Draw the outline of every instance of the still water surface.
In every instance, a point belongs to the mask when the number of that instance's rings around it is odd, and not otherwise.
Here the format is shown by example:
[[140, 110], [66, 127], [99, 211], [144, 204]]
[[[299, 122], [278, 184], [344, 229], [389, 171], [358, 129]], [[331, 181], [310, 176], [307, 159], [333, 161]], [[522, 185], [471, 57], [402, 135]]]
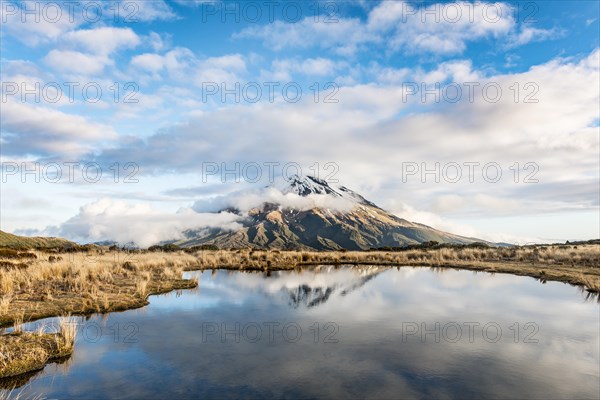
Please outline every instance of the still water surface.
[[574, 287], [559, 283], [542, 284], [534, 279], [508, 275], [419, 268], [341, 268], [325, 267], [299, 272], [275, 272], [271, 274], [219, 271], [185, 273], [199, 278], [199, 289], [151, 297], [149, 307], [78, 320], [79, 333], [73, 358], [60, 365], [49, 365], [19, 390], [26, 394], [39, 394], [51, 398], [121, 398], [125, 399], [208, 398], [499, 398], [598, 398], [600, 394], [599, 305]]

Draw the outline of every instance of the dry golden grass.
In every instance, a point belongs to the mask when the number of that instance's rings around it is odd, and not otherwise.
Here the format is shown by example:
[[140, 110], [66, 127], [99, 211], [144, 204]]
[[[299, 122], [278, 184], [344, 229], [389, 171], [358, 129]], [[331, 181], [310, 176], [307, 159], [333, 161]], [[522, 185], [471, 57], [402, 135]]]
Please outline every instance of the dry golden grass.
[[243, 249], [239, 250], [200, 251], [196, 253], [199, 266], [204, 269], [222, 268], [226, 269], [253, 270], [294, 269], [301, 266], [327, 264], [389, 265], [426, 266], [442, 267], [510, 273], [535, 277], [546, 281], [550, 280], [561, 281], [584, 286], [591, 291], [600, 292], [600, 245], [552, 245], [503, 248], [475, 248], [467, 247], [428, 249], [417, 249], [402, 251], [339, 251], [325, 252], [262, 250]]
[[12, 300], [13, 296], [9, 294], [6, 295], [1, 297], [0, 298], [0, 314], [8, 312], [9, 306]]
[[193, 268], [197, 263], [197, 257], [184, 253], [131, 253], [115, 251], [111, 252], [72, 253], [64, 254], [59, 258], [41, 251], [34, 251], [36, 258], [28, 259], [26, 268], [18, 268], [0, 269], [0, 326], [13, 322], [21, 314], [25, 321], [51, 316], [70, 314], [80, 314], [128, 309], [145, 305], [148, 294], [193, 287], [195, 282], [180, 279], [184, 268]]
[[0, 252], [0, 326], [13, 323], [14, 333], [0, 336], [0, 377], [9, 376], [41, 368], [49, 361], [73, 352], [75, 325], [63, 319], [59, 334], [25, 333], [21, 330], [23, 321], [60, 315], [115, 311], [145, 306], [148, 295], [197, 286], [197, 280], [182, 280], [183, 270], [212, 269], [256, 270], [261, 271], [295, 269], [310, 265], [363, 265], [424, 266], [475, 270], [531, 276], [544, 281], [562, 281], [581, 286], [592, 292], [600, 292], [600, 245], [585, 245], [535, 246], [504, 248], [477, 248], [467, 247], [428, 249], [415, 249], [403, 251], [349, 251], [327, 252], [265, 250], [248, 249], [234, 250], [200, 250], [191, 254], [183, 251], [165, 252], [142, 251], [133, 253], [95, 249], [87, 252], [60, 254], [32, 251], [23, 256], [10, 251]]
[[20, 375], [29, 372], [41, 369], [49, 362], [56, 359], [68, 356], [73, 353], [76, 331], [76, 326], [74, 322], [71, 318], [61, 318], [59, 323], [60, 328], [58, 333], [44, 333], [42, 328], [36, 332], [24, 332], [15, 328], [11, 334], [3, 335], [0, 341], [0, 378], [5, 378]]
[[[182, 251], [166, 252], [132, 252], [95, 250], [84, 253], [66, 253], [59, 256], [41, 251], [27, 251], [25, 268], [0, 268], [0, 326], [13, 322], [20, 317], [25, 321], [50, 316], [123, 310], [146, 305], [148, 295], [179, 289], [195, 287], [196, 282], [181, 279], [182, 271], [195, 269], [272, 270], [294, 269], [302, 266], [325, 264], [355, 264], [425, 266], [457, 268], [532, 276], [545, 281], [561, 281], [584, 286], [591, 291], [600, 292], [600, 245], [586, 245], [534, 246], [503, 248], [483, 248], [464, 247], [391, 251], [333, 251], [325, 252], [242, 249], [238, 250], [201, 250], [190, 254]], [[0, 258], [0, 262], [11, 262], [10, 258]], [[13, 253], [7, 252], [8, 257], [16, 257]]]

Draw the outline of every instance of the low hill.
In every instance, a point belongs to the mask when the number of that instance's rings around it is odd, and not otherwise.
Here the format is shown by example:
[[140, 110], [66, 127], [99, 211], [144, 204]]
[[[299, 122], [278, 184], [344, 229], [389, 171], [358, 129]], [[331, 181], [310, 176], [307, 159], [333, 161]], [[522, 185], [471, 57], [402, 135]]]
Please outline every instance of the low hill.
[[66, 239], [51, 237], [30, 237], [20, 236], [1, 231], [0, 232], [0, 247], [18, 249], [38, 249], [61, 248], [70, 248], [79, 247], [79, 245]]

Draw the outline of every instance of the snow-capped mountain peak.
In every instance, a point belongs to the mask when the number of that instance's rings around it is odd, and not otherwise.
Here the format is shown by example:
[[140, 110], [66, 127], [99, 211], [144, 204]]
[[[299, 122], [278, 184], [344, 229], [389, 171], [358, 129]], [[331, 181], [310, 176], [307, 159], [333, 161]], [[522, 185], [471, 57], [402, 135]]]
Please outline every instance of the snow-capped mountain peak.
[[387, 212], [346, 187], [332, 184], [313, 176], [300, 176], [294, 175], [285, 180], [281, 180], [257, 193], [240, 196], [234, 211], [246, 210], [247, 216], [240, 223], [244, 226], [236, 231], [217, 229], [207, 232], [190, 231], [185, 233], [187, 238], [177, 243], [184, 246], [192, 246], [202, 244], [211, 244], [221, 248], [267, 248], [335, 250], [339, 249], [362, 250], [378, 247], [394, 247], [433, 241], [444, 243], [470, 243], [477, 240], [443, 232], [424, 225], [412, 223]]
[[353, 203], [372, 206], [376, 206], [357, 193], [343, 186], [331, 184], [326, 181], [313, 176], [299, 176], [294, 174], [282, 185], [279, 186], [279, 190], [284, 194], [292, 193], [304, 197], [311, 195], [328, 195], [346, 200]]
[[308, 176], [302, 177], [298, 175], [294, 174], [288, 180], [281, 190], [283, 194], [292, 193], [305, 197], [311, 194], [327, 194], [337, 196], [341, 195], [325, 181], [313, 176]]

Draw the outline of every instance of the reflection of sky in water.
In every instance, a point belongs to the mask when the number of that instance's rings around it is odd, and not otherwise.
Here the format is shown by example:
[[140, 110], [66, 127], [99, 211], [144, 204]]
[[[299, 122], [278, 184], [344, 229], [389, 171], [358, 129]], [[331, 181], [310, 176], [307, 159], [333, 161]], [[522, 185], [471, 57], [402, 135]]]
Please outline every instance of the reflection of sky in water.
[[[386, 269], [377, 268], [347, 269], [324, 268], [319, 271], [261, 273], [216, 272], [188, 273], [199, 277], [199, 289], [151, 297], [151, 305], [142, 309], [91, 317], [82, 328], [91, 324], [102, 327], [104, 335], [94, 344], [80, 335], [68, 371], [50, 365], [23, 390], [27, 393], [42, 393], [48, 397], [123, 398], [213, 397], [224, 398], [289, 397], [458, 398], [597, 398], [600, 388], [598, 303], [584, 301], [577, 288], [559, 283], [542, 284], [532, 278], [448, 270], [441, 272], [418, 268]], [[424, 344], [419, 334], [402, 339], [403, 322], [434, 329], [436, 321], [441, 325], [456, 323], [464, 328], [462, 338], [454, 343], [442, 339], [438, 344], [431, 333]], [[206, 326], [234, 328], [236, 321], [243, 327], [255, 322], [262, 327], [263, 336], [254, 344], [242, 336], [238, 344], [231, 334], [223, 342], [219, 334], [207, 335]], [[484, 340], [480, 327], [474, 331], [474, 342], [469, 341], [467, 328], [463, 324], [468, 322], [496, 323], [503, 329], [502, 336], [495, 344]], [[285, 342], [280, 328], [287, 323], [296, 323], [303, 331], [296, 343]], [[534, 322], [540, 329], [534, 337], [539, 343], [523, 343], [526, 322]], [[338, 324], [337, 343], [323, 343], [326, 333], [325, 324], [330, 321]], [[124, 343], [126, 334], [122, 327], [133, 322], [138, 329], [135, 343]], [[279, 323], [272, 343], [265, 322]], [[514, 332], [509, 329], [516, 321], [520, 324], [519, 343], [514, 343]], [[319, 327], [318, 344], [311, 326], [316, 322]], [[115, 343], [114, 331], [116, 324], [122, 328]]]

